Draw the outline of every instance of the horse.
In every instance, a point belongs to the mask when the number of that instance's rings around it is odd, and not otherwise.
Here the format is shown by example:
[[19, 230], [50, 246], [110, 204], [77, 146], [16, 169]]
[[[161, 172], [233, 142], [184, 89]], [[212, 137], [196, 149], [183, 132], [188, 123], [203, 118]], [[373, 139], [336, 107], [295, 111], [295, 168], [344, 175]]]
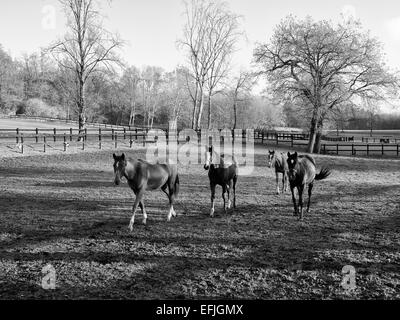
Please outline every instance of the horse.
[[[231, 209], [230, 190], [233, 190], [233, 208], [236, 209], [236, 187], [238, 176], [238, 165], [236, 160], [234, 156], [232, 156], [232, 160], [227, 160], [224, 155], [219, 156], [213, 149], [213, 147], [206, 148], [206, 161], [204, 167], [205, 170], [208, 171], [208, 175], [210, 183], [211, 193], [211, 208], [210, 217], [214, 217], [215, 208], [214, 204], [215, 202], [215, 198], [216, 186], [219, 185], [222, 187], [222, 196], [224, 203], [224, 212], [227, 213], [227, 209]], [[225, 193], [229, 194], [228, 195], [228, 206], [226, 203]], [[218, 164], [217, 164], [212, 161], [219, 158], [220, 160]]]
[[[289, 151], [287, 160], [289, 171], [289, 179], [290, 187], [292, 195], [292, 199], [294, 206], [294, 217], [299, 215], [299, 219], [303, 221], [303, 192], [306, 186], [308, 186], [308, 196], [307, 213], [311, 212], [310, 211], [310, 205], [312, 192], [314, 184], [314, 181], [320, 181], [325, 179], [329, 177], [331, 172], [328, 168], [322, 168], [319, 174], [316, 174], [316, 164], [314, 158], [308, 155], [299, 156], [297, 152], [291, 155]], [[296, 199], [294, 193], [294, 188], [297, 188], [299, 197], [298, 206], [296, 204]]]
[[270, 151], [269, 149], [268, 154], [268, 165], [267, 163], [268, 168], [275, 168], [277, 194], [279, 195], [280, 194], [279, 183], [279, 173], [282, 173], [282, 184], [283, 182], [282, 190], [284, 194], [287, 190], [288, 184], [288, 171], [287, 156], [282, 153], [277, 153], [274, 151]]
[[179, 186], [180, 186], [177, 166], [170, 164], [152, 164], [140, 159], [139, 160], [127, 159], [125, 155], [117, 156], [113, 153], [114, 163], [114, 183], [118, 186], [121, 181], [121, 177], [126, 177], [129, 186], [133, 191], [136, 197], [133, 207], [133, 215], [130, 221], [129, 229], [132, 233], [135, 220], [135, 216], [138, 206], [140, 206], [143, 216], [143, 224], [146, 225], [147, 221], [147, 215], [144, 204], [143, 198], [145, 191], [152, 191], [160, 189], [168, 196], [169, 202], [169, 206], [168, 223], [172, 217], [176, 217], [176, 213], [173, 207], [175, 198], [179, 195]]

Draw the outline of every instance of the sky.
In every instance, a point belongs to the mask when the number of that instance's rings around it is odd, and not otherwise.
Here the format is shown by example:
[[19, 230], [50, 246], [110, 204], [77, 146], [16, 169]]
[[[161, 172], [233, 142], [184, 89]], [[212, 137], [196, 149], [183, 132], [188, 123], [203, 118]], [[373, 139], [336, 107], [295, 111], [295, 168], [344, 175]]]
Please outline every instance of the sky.
[[[272, 34], [274, 26], [290, 13], [301, 19], [309, 15], [316, 20], [322, 19], [339, 21], [342, 13], [359, 18], [365, 29], [369, 29], [372, 35], [378, 37], [384, 46], [389, 66], [400, 70], [400, 1], [396, 0], [373, 1], [369, 0], [333, 0], [329, 1], [313, 0], [227, 0], [231, 10], [242, 17], [242, 26], [247, 36], [247, 40], [242, 40], [239, 44], [233, 60], [234, 69], [248, 68], [251, 64], [253, 50], [256, 44], [266, 42]], [[105, 24], [110, 31], [118, 32], [127, 43], [120, 56], [129, 64], [139, 67], [147, 65], [161, 66], [168, 71], [185, 62], [184, 54], [176, 47], [177, 40], [182, 37], [182, 31], [184, 24], [183, 10], [184, 10], [183, 0], [113, 0], [109, 6], [104, 0], [102, 11], [106, 17]], [[19, 57], [23, 54], [38, 51], [39, 47], [44, 47], [65, 33], [65, 17], [57, 0], [0, 0], [0, 45], [14, 57]]]

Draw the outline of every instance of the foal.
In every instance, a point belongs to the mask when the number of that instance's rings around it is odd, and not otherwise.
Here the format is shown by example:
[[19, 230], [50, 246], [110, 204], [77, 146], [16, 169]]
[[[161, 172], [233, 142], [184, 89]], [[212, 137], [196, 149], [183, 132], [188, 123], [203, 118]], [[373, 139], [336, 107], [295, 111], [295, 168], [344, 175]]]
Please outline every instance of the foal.
[[[296, 152], [293, 154], [288, 153], [288, 157], [287, 161], [289, 170], [289, 179], [292, 196], [294, 207], [294, 215], [299, 217], [301, 221], [303, 218], [303, 192], [306, 186], [308, 186], [308, 197], [307, 213], [311, 212], [310, 211], [310, 206], [311, 198], [314, 182], [315, 180], [318, 181], [326, 179], [331, 173], [330, 169], [324, 168], [322, 169], [319, 174], [316, 174], [316, 165], [315, 161], [310, 155], [300, 156]], [[295, 188], [297, 188], [298, 192], [299, 202], [297, 207], [294, 191]]]
[[282, 191], [284, 194], [287, 190], [288, 182], [288, 170], [287, 157], [282, 153], [277, 153], [274, 151], [270, 151], [269, 149], [268, 158], [268, 162], [267, 166], [270, 168], [275, 168], [277, 194], [279, 195], [280, 194], [279, 183], [279, 173], [282, 173], [282, 181], [283, 185], [282, 187]]
[[143, 216], [143, 224], [146, 224], [147, 220], [147, 216], [143, 201], [143, 197], [146, 190], [156, 190], [160, 189], [168, 196], [170, 208], [168, 216], [168, 221], [170, 221], [172, 217], [177, 215], [173, 207], [174, 201], [179, 192], [179, 178], [176, 165], [164, 164], [151, 164], [143, 160], [137, 160], [127, 159], [124, 154], [117, 156], [113, 153], [114, 163], [115, 185], [119, 185], [122, 177], [126, 178], [129, 186], [134, 192], [136, 197], [133, 208], [133, 214], [129, 226], [130, 231], [132, 231], [135, 220], [135, 216], [138, 206], [141, 208]]
[[[210, 183], [211, 191], [211, 209], [210, 216], [213, 217], [214, 216], [215, 208], [214, 204], [215, 202], [215, 197], [216, 185], [220, 185], [222, 188], [222, 197], [224, 201], [224, 210], [226, 214], [228, 209], [232, 208], [231, 207], [230, 190], [233, 189], [233, 208], [236, 208], [236, 186], [238, 175], [238, 167], [236, 159], [232, 156], [232, 163], [224, 159], [224, 155], [221, 155], [219, 164], [212, 163], [214, 159], [218, 158], [218, 154], [214, 151], [212, 146], [206, 149], [206, 162], [204, 166], [204, 170], [208, 170], [208, 174]], [[229, 194], [228, 195], [228, 206], [226, 203], [225, 193]]]

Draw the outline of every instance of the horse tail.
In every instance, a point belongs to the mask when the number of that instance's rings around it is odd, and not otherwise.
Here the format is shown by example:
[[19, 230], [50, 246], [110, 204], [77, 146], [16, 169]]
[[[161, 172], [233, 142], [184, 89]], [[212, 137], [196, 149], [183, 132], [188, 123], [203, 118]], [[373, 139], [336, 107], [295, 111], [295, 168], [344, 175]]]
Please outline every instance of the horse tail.
[[319, 181], [322, 180], [326, 179], [327, 178], [331, 175], [331, 171], [327, 168], [322, 168], [324, 169], [321, 169], [320, 173], [316, 175], [315, 180]]
[[174, 188], [174, 193], [176, 197], [179, 195], [180, 186], [179, 175], [177, 174], [175, 179]]

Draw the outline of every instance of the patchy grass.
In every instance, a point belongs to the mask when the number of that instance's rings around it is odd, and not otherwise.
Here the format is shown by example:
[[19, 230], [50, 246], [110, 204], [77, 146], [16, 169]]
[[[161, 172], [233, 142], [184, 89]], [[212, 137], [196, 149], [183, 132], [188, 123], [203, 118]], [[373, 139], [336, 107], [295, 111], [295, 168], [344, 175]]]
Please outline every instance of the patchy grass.
[[[275, 195], [275, 177], [271, 170], [266, 168], [266, 150], [258, 148], [255, 159], [256, 168], [251, 176], [239, 178], [237, 196], [238, 210], [227, 215], [222, 212], [222, 200], [218, 197], [216, 218], [208, 218], [210, 197], [207, 175], [202, 166], [180, 167], [181, 193], [176, 208], [179, 216], [167, 224], [168, 202], [163, 192], [148, 193], [145, 197], [149, 216], [148, 225], [135, 225], [133, 233], [127, 232], [134, 195], [126, 184], [118, 188], [112, 185], [112, 152], [99, 152], [11, 158], [0, 159], [0, 299], [87, 299], [91, 298], [146, 299], [400, 299], [400, 218], [399, 214], [400, 186], [400, 162], [395, 160], [377, 160], [322, 156], [316, 157], [318, 166], [327, 165], [333, 169], [333, 174], [328, 180], [316, 183], [311, 212], [301, 223], [292, 216], [293, 208], [289, 194], [279, 196]], [[41, 288], [42, 268], [50, 263], [56, 270], [56, 290], [46, 291]], [[356, 289], [348, 292], [341, 287], [342, 267], [352, 265], [356, 270]], [[131, 156], [144, 157], [143, 150], [127, 151]], [[140, 212], [137, 221], [142, 221]]]

